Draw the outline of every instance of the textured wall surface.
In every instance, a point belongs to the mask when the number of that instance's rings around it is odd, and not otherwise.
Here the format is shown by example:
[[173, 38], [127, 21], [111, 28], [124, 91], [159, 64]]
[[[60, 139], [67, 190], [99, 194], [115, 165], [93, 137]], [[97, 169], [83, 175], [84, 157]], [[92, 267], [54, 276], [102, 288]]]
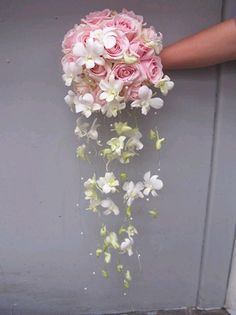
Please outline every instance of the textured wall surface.
[[[230, 62], [222, 71], [215, 67], [192, 71], [181, 71], [169, 73], [176, 83], [175, 89], [166, 97], [165, 105], [158, 116], [149, 114], [145, 121], [138, 116], [139, 123], [144, 133], [157, 124], [167, 141], [163, 149], [161, 159], [161, 176], [166, 184], [158, 202], [159, 220], [153, 221], [140, 211], [136, 218], [140, 234], [137, 247], [141, 255], [142, 271], [140, 273], [137, 257], [132, 257], [133, 270], [137, 272], [127, 296], [122, 295], [119, 276], [114, 275], [110, 281], [103, 280], [99, 273], [100, 267], [95, 258], [89, 255], [98, 245], [97, 233], [102, 220], [83, 210], [86, 206], [83, 198], [83, 180], [92, 175], [91, 167], [78, 161], [75, 156], [76, 140], [73, 133], [76, 116], [69, 111], [63, 100], [66, 90], [61, 79], [61, 41], [66, 31], [90, 11], [110, 7], [118, 10], [124, 7], [134, 10], [164, 34], [165, 45], [221, 21], [224, 4], [219, 0], [140, 1], [136, 0], [107, 1], [63, 0], [26, 0], [18, 1], [0, 0], [0, 11], [0, 167], [0, 311], [11, 314], [37, 314], [84, 314], [156, 309], [198, 305], [205, 307], [223, 307], [231, 258], [235, 220], [235, 123], [236, 119], [235, 96], [226, 90], [235, 86], [236, 65]], [[145, 152], [130, 166], [130, 173], [136, 180], [147, 170], [157, 168], [157, 157], [148, 141]], [[104, 164], [97, 160], [94, 166], [99, 176], [104, 173]], [[232, 1], [225, 1], [229, 9]], [[155, 206], [155, 200], [150, 202], [150, 207]], [[146, 204], [140, 201], [140, 208]]]

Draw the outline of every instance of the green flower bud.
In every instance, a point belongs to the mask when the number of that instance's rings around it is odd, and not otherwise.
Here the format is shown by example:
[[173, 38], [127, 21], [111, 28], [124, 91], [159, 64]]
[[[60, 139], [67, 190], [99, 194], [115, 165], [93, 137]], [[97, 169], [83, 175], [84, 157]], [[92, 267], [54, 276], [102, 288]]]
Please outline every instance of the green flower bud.
[[163, 141], [164, 143], [165, 139], [166, 138], [160, 138], [162, 139], [158, 139], [156, 142], [155, 147], [158, 152], [161, 148], [162, 144]]
[[101, 272], [103, 277], [105, 278], [109, 278], [109, 273], [107, 271], [103, 270]]
[[78, 159], [79, 158], [83, 160], [87, 160], [86, 149], [86, 148], [85, 144], [78, 146], [76, 151], [76, 155]]
[[107, 252], [105, 252], [104, 255], [104, 260], [107, 264], [110, 263], [111, 259], [111, 254]]
[[124, 122], [117, 122], [114, 124], [114, 128], [116, 129], [114, 129], [118, 135], [124, 135], [132, 131], [132, 128], [129, 126], [128, 126], [127, 122], [123, 123]]
[[124, 54], [124, 62], [127, 64], [132, 64], [136, 63], [138, 59], [137, 58], [136, 56], [132, 55], [130, 55]]
[[154, 209], [150, 209], [152, 210], [148, 210], [150, 211], [148, 212], [150, 216], [154, 217], [152, 218], [157, 218], [158, 214], [158, 212]]
[[149, 133], [149, 136], [150, 140], [156, 140], [157, 136], [155, 131], [151, 129]]
[[127, 173], [123, 172], [121, 172], [120, 175], [120, 177], [122, 181], [126, 181], [128, 177]]
[[103, 251], [101, 248], [97, 248], [96, 251], [96, 256], [99, 257]]
[[127, 270], [125, 274], [125, 278], [127, 281], [131, 281], [132, 279], [131, 274], [129, 270]]
[[103, 224], [100, 230], [100, 235], [103, 237], [105, 237], [107, 233], [107, 229], [105, 224]]
[[122, 233], [126, 233], [127, 231], [125, 227], [123, 226], [121, 226], [118, 233], [120, 236]]
[[122, 264], [117, 264], [116, 268], [117, 272], [121, 273], [122, 271], [123, 273], [123, 268], [124, 268]]
[[124, 288], [128, 289], [130, 286], [129, 282], [125, 279], [124, 280]]
[[132, 216], [132, 208], [130, 206], [126, 208], [126, 213], [129, 218]]

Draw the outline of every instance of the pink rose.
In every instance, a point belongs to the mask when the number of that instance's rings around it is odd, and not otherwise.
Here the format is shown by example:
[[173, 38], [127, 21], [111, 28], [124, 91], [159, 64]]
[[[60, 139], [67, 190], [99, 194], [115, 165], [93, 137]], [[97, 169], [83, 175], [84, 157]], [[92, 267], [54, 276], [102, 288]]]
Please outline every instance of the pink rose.
[[148, 79], [151, 83], [156, 84], [161, 78], [163, 74], [162, 69], [161, 59], [157, 56], [155, 56], [147, 60], [143, 60], [141, 63], [142, 68], [144, 72], [145, 72]]
[[68, 31], [64, 37], [64, 41], [63, 39], [62, 45], [63, 53], [67, 53], [71, 51], [76, 41], [77, 32], [76, 27], [76, 25], [74, 28]]
[[127, 52], [129, 46], [129, 42], [126, 36], [122, 35], [120, 31], [118, 36], [116, 36], [116, 43], [113, 47], [109, 49], [105, 49], [104, 56], [105, 58], [113, 60], [117, 60], [122, 59], [125, 52]]
[[125, 88], [124, 96], [127, 101], [129, 100], [133, 100], [131, 101], [138, 99], [139, 95], [138, 97], [139, 88], [141, 87], [141, 84], [140, 84], [135, 83], [131, 85], [126, 87]]
[[89, 77], [93, 78], [96, 81], [100, 81], [100, 80], [105, 78], [110, 69], [108, 65], [106, 63], [104, 66], [96, 64], [92, 69], [88, 69], [88, 71], [87, 69]]
[[67, 54], [62, 58], [61, 63], [63, 67], [63, 69], [70, 63], [75, 63], [77, 58], [75, 56], [70, 53]]
[[113, 71], [115, 78], [123, 81], [125, 85], [129, 85], [133, 83], [134, 81], [138, 81], [138, 82], [142, 81], [142, 77], [139, 65], [134, 65], [122, 64], [118, 63], [113, 69]]
[[83, 25], [75, 25], [74, 28], [67, 32], [62, 43], [63, 53], [67, 53], [71, 52], [76, 42], [81, 42], [84, 44], [85, 44], [90, 35], [91, 29], [90, 27]]
[[141, 60], [150, 59], [153, 55], [154, 57], [154, 49], [147, 47], [142, 41], [138, 40], [139, 41], [132, 41], [130, 44], [129, 50], [130, 54], [131, 54], [137, 57]]
[[123, 9], [122, 12], [122, 13], [127, 15], [128, 16], [129, 16], [134, 19], [135, 19], [140, 23], [142, 24], [143, 22], [143, 16], [139, 15], [137, 15], [132, 11], [128, 11], [127, 9]]
[[112, 20], [107, 22], [106, 25], [107, 26], [113, 26], [115, 27], [124, 33], [129, 40], [130, 41], [140, 34], [142, 25], [139, 21], [133, 18], [128, 15], [120, 13], [122, 14], [120, 14], [115, 15], [115, 16]]
[[92, 12], [87, 15], [86, 15], [85, 19], [82, 19], [81, 22], [86, 24], [95, 25], [100, 23], [104, 21], [105, 20], [111, 19], [111, 10], [107, 9], [102, 10], [104, 11], [98, 11]]
[[87, 41], [90, 36], [90, 33], [92, 29], [89, 26], [85, 25], [87, 26], [83, 25], [80, 25], [77, 30], [76, 42], [80, 42], [84, 44], [85, 45]]

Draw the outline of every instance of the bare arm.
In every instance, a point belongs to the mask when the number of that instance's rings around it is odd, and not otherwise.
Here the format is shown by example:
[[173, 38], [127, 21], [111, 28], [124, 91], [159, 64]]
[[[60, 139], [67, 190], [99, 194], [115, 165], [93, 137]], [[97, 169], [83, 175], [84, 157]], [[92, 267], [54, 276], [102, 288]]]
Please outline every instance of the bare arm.
[[202, 31], [194, 35], [190, 36], [170, 45], [163, 49], [160, 55], [164, 69], [170, 70], [174, 69], [197, 68], [222, 63], [227, 61], [236, 60], [236, 19], [230, 19]]

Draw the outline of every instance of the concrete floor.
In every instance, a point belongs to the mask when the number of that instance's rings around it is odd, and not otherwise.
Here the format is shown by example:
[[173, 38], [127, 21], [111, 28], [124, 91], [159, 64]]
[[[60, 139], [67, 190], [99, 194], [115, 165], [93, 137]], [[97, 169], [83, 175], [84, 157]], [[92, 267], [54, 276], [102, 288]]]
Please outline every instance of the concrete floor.
[[[185, 308], [187, 309], [169, 310], [150, 311], [146, 312], [136, 312], [105, 314], [79, 314], [78, 312], [78, 315], [229, 315], [229, 314], [226, 310], [222, 309], [214, 310], [199, 310], [192, 308]], [[26, 311], [10, 309], [1, 309], [0, 307], [0, 315], [72, 315], [69, 313], [46, 313], [31, 311]]]
[[[161, 310], [157, 311], [141, 312], [136, 312], [120, 313], [116, 315], [229, 315], [229, 314], [225, 309], [209, 310], [200, 310], [193, 308], [184, 308], [186, 309], [170, 310]], [[106, 314], [107, 315], [115, 315], [113, 314]], [[100, 315], [104, 315], [104, 314], [100, 314]]]

